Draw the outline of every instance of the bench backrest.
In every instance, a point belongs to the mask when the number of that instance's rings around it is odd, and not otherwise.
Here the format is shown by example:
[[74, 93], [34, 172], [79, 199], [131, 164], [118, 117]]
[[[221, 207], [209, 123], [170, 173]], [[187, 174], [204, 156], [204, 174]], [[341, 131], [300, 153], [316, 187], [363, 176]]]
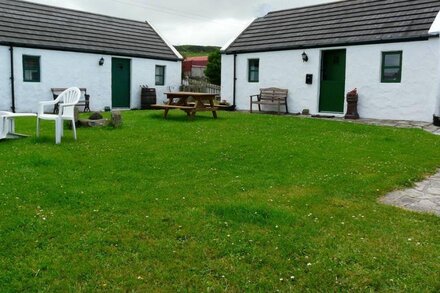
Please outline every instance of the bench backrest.
[[260, 89], [260, 99], [265, 100], [265, 99], [268, 100], [285, 99], [288, 95], [288, 90], [286, 89], [277, 88], [271, 87], [273, 88], [266, 88]]

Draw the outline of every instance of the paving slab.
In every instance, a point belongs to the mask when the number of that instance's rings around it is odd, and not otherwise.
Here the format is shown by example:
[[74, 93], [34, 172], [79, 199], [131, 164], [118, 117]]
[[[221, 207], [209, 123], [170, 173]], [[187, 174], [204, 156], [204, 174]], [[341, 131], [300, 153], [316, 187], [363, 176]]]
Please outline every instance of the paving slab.
[[440, 216], [440, 170], [438, 173], [421, 182], [417, 183], [414, 188], [392, 192], [388, 194], [380, 200], [382, 203], [418, 212], [429, 213]]

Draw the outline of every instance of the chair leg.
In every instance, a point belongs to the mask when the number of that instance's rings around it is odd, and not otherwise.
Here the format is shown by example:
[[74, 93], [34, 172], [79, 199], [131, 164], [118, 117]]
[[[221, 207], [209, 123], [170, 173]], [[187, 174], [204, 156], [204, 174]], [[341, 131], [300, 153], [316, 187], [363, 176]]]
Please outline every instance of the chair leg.
[[56, 136], [55, 140], [56, 144], [60, 144], [61, 142], [61, 127], [62, 121], [61, 119], [57, 119], [56, 121], [55, 119], [55, 138]]
[[40, 130], [40, 120], [41, 119], [37, 118], [36, 137], [39, 138]]
[[60, 126], [59, 124], [60, 130], [61, 137], [64, 137], [64, 120], [61, 119], [60, 122]]
[[72, 127], [74, 135], [74, 139], [77, 140], [76, 126], [75, 123], [74, 119], [70, 122], [72, 123]]
[[287, 99], [286, 97], [285, 104], [286, 110], [286, 114], [289, 114], [288, 105]]

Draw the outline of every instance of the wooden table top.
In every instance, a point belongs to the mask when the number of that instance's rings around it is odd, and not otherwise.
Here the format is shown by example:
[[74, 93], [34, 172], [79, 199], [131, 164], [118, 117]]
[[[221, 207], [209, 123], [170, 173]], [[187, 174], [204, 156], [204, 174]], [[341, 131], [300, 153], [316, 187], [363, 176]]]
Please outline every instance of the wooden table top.
[[198, 97], [203, 96], [201, 97], [212, 96], [214, 97], [218, 95], [216, 94], [211, 93], [207, 93], [189, 92], [167, 92], [164, 94], [169, 95], [186, 97], [187, 96]]

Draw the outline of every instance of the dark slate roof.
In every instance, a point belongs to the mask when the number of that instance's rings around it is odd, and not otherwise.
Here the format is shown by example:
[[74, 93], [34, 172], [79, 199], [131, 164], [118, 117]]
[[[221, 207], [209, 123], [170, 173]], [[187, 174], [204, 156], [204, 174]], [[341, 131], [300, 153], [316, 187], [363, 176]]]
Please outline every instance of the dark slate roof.
[[440, 9], [440, 0], [347, 0], [318, 5], [272, 12], [261, 18], [255, 20], [225, 51], [229, 54], [233, 53], [256, 52], [295, 49], [355, 45], [373, 43], [425, 40], [431, 36], [427, 33]]
[[151, 26], [146, 22], [141, 22], [67, 9], [15, 0], [0, 0], [0, 44], [37, 48], [52, 49], [80, 52], [86, 52], [113, 55], [169, 60], [180, 59]]

